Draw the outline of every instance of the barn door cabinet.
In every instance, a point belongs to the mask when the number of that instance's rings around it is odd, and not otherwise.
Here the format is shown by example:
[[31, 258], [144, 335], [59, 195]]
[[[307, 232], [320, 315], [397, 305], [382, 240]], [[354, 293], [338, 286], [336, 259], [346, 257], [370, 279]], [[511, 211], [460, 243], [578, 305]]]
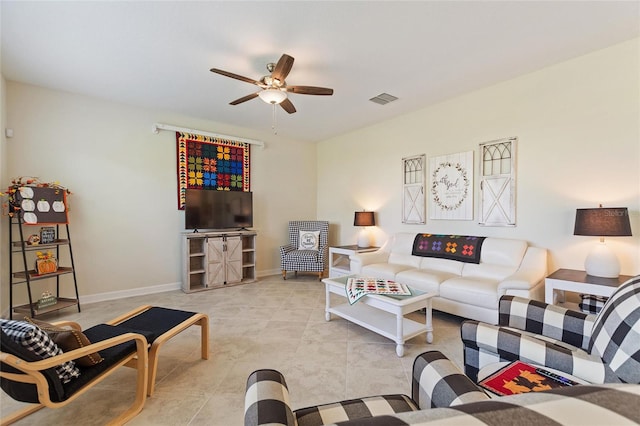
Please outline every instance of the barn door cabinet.
[[252, 231], [226, 231], [224, 232], [195, 232], [183, 234], [183, 276], [182, 287], [183, 291], [189, 293], [256, 281], [255, 264], [255, 243], [256, 233]]

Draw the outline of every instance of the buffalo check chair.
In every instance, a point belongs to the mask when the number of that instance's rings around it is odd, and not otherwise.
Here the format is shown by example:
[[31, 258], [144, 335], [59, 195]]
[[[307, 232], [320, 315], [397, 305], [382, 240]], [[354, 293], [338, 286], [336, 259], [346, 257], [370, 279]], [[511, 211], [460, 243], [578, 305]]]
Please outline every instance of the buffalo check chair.
[[[319, 279], [322, 279], [327, 264], [328, 254], [328, 239], [329, 225], [328, 221], [292, 221], [288, 223], [289, 243], [280, 247], [281, 267], [283, 279], [286, 280], [288, 271], [294, 271], [297, 275], [297, 271], [318, 273]], [[301, 241], [300, 236], [305, 233], [312, 235], [312, 239], [317, 237], [317, 247], [311, 248], [305, 248]]]
[[620, 383], [566, 387], [554, 390], [501, 397], [492, 399], [459, 370], [457, 366], [437, 350], [420, 354], [413, 362], [411, 396], [400, 394], [371, 396], [297, 409], [291, 407], [288, 387], [283, 375], [275, 370], [257, 370], [248, 377], [245, 398], [244, 426], [273, 425], [300, 426], [386, 426], [475, 425], [512, 426], [517, 423], [531, 425], [621, 424], [640, 424], [640, 385]]
[[622, 284], [608, 300], [597, 315], [588, 314], [541, 302], [513, 296], [503, 296], [499, 303], [499, 325], [493, 325], [467, 319], [462, 323], [461, 332], [464, 350], [465, 374], [477, 382], [479, 369], [496, 362], [518, 360], [558, 370], [594, 384], [611, 383], [640, 383], [640, 276], [636, 276]]

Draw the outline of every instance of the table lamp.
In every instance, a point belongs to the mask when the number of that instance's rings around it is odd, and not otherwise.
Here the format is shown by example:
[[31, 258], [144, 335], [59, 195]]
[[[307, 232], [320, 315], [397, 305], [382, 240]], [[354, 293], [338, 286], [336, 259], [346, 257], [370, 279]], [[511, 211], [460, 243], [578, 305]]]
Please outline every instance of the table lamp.
[[600, 208], [593, 208], [577, 209], [576, 214], [574, 231], [574, 235], [591, 236], [600, 236], [600, 243], [593, 248], [585, 260], [585, 269], [588, 275], [599, 277], [612, 278], [617, 278], [620, 273], [620, 264], [617, 257], [609, 247], [604, 243], [604, 237], [617, 236], [632, 236], [628, 212], [627, 208], [603, 208], [601, 205]]
[[363, 211], [361, 212], [355, 212], [354, 221], [354, 226], [358, 226], [362, 227], [358, 237], [358, 241], [357, 245], [360, 247], [370, 247], [371, 245], [370, 235], [366, 227], [371, 226], [375, 226], [375, 222], [374, 213], [370, 212]]

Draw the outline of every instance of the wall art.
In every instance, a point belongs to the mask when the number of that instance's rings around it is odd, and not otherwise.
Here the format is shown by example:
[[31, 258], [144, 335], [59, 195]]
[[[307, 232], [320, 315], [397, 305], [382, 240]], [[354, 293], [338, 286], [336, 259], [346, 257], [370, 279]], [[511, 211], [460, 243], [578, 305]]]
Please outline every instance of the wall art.
[[485, 226], [516, 226], [516, 159], [517, 137], [510, 137], [480, 144], [480, 177], [479, 224]]
[[183, 210], [185, 205], [186, 189], [218, 190], [233, 191], [250, 191], [250, 145], [244, 142], [222, 139], [206, 136], [182, 132], [176, 132], [178, 163], [178, 209]]
[[473, 220], [473, 179], [474, 175], [473, 164], [473, 151], [429, 158], [429, 171], [430, 175], [429, 184], [429, 203], [430, 219], [467, 220]]
[[403, 174], [402, 223], [411, 224], [422, 224], [426, 223], [426, 205], [425, 192], [426, 170], [426, 154], [416, 156], [408, 157], [402, 159]]

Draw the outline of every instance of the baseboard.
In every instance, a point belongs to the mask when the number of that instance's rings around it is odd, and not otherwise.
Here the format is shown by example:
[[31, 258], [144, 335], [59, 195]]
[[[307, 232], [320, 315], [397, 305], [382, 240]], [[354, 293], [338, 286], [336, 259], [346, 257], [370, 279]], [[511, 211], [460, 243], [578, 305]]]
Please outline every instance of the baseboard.
[[[159, 293], [182, 289], [181, 281], [180, 282], [172, 283], [139, 288], [108, 292], [89, 295], [84, 296], [80, 296], [80, 305], [88, 304], [137, 296]], [[273, 271], [267, 270], [257, 272], [258, 278], [274, 275], [278, 275], [282, 272], [278, 269]], [[8, 309], [2, 313], [2, 318], [8, 318]]]
[[181, 282], [165, 284], [160, 285], [124, 290], [102, 293], [94, 294], [80, 297], [80, 301], [81, 305], [112, 300], [122, 299], [124, 298], [143, 295], [153, 294], [181, 289]]
[[281, 269], [276, 269], [274, 270], [265, 270], [259, 271], [258, 270], [257, 275], [259, 278], [264, 277], [276, 275], [281, 275], [282, 272]]

